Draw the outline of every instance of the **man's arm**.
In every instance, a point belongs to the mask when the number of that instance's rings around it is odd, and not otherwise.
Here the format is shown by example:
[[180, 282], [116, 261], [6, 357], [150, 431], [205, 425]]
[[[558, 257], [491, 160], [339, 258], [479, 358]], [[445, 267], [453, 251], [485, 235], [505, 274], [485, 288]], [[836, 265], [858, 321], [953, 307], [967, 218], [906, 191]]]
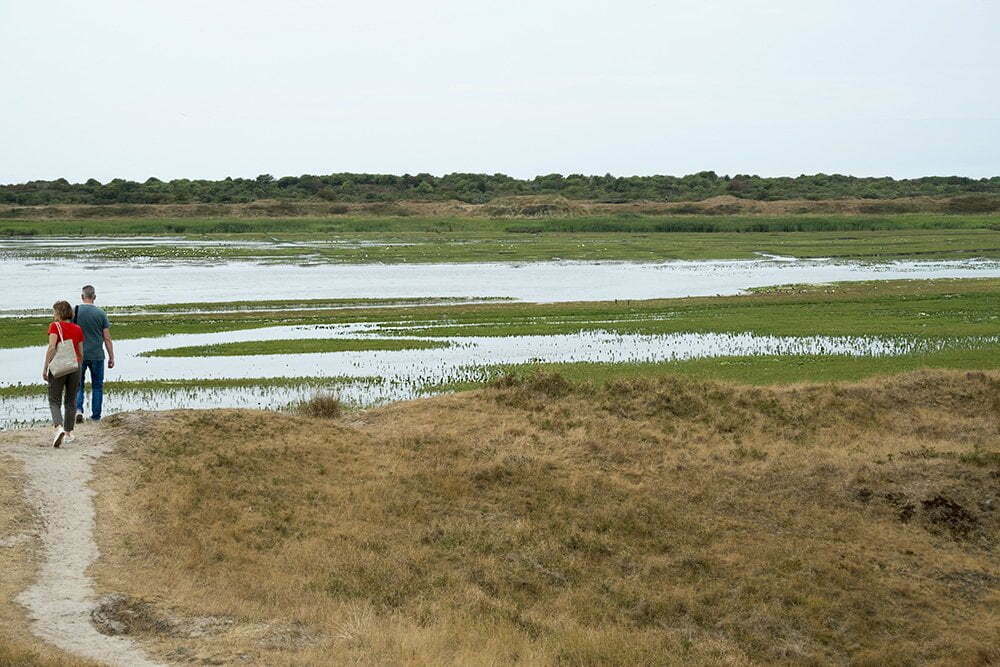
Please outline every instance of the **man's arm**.
[[103, 335], [104, 347], [106, 348], [108, 357], [108, 368], [114, 368], [115, 364], [115, 360], [112, 341], [109, 328], [103, 328]]

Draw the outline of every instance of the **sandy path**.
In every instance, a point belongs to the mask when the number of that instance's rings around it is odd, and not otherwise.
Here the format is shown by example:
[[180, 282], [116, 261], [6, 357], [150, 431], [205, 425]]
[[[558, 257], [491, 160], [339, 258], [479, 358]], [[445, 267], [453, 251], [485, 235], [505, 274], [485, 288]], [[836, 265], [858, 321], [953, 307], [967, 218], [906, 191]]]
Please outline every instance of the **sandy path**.
[[87, 428], [75, 443], [56, 450], [47, 444], [48, 430], [22, 431], [7, 439], [12, 445], [0, 448], [0, 455], [11, 456], [23, 462], [29, 499], [42, 517], [44, 528], [42, 535], [44, 560], [36, 583], [21, 593], [17, 599], [29, 612], [33, 632], [44, 640], [70, 653], [115, 665], [139, 666], [156, 665], [130, 639], [103, 635], [91, 623], [90, 612], [96, 605], [97, 596], [86, 569], [100, 556], [93, 534], [95, 517], [93, 491], [89, 488], [93, 463], [111, 449], [110, 445], [99, 440], [99, 430]]

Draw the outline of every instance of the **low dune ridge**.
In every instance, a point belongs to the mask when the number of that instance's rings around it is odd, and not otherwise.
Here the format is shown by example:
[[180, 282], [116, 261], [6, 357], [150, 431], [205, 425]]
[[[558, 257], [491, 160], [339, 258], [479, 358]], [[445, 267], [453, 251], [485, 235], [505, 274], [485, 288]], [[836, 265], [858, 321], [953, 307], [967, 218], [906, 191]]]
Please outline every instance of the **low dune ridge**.
[[0, 219], [54, 219], [58, 220], [132, 218], [142, 219], [224, 217], [240, 218], [358, 216], [394, 217], [403, 216], [457, 218], [522, 218], [624, 215], [764, 215], [836, 214], [849, 215], [876, 215], [922, 213], [981, 214], [1000, 213], [1000, 198], [994, 195], [920, 196], [873, 199], [850, 197], [831, 199], [784, 199], [766, 200], [742, 198], [731, 195], [718, 195], [699, 200], [681, 201], [641, 200], [614, 202], [567, 198], [561, 195], [537, 194], [497, 197], [485, 203], [471, 203], [454, 199], [425, 201], [404, 199], [373, 202], [329, 202], [313, 200], [261, 199], [246, 203], [135, 204], [104, 204], [0, 205]]
[[103, 558], [92, 571], [106, 597], [100, 616], [163, 661], [203, 660], [303, 664], [323, 662], [436, 664], [556, 663], [735, 664], [766, 662], [889, 664], [995, 664], [1000, 656], [1000, 374], [992, 373], [921, 372], [857, 383], [759, 388], [672, 378], [612, 381], [602, 386], [570, 383], [556, 375], [501, 379], [485, 389], [322, 418], [239, 410], [182, 411], [114, 416], [100, 430], [117, 448], [97, 464], [97, 536]]

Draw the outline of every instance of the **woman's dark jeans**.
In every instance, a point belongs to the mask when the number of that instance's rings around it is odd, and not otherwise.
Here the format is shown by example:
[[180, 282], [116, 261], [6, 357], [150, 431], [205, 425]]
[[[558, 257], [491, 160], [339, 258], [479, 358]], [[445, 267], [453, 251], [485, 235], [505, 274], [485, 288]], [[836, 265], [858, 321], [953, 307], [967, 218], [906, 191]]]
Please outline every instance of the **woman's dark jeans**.
[[63, 426], [64, 430], [68, 432], [72, 431], [75, 424], [77, 390], [80, 379], [80, 372], [72, 372], [56, 378], [50, 373], [48, 377], [48, 400], [54, 426]]

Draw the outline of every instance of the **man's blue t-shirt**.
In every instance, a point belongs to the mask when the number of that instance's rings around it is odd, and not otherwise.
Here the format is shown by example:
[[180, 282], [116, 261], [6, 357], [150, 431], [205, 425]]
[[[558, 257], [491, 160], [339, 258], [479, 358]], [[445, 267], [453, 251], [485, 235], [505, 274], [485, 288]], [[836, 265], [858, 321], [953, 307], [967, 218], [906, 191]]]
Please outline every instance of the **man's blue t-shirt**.
[[103, 310], [91, 304], [82, 304], [77, 307], [74, 321], [84, 332], [83, 360], [98, 361], [106, 360], [103, 342], [103, 330], [111, 326], [107, 316]]

